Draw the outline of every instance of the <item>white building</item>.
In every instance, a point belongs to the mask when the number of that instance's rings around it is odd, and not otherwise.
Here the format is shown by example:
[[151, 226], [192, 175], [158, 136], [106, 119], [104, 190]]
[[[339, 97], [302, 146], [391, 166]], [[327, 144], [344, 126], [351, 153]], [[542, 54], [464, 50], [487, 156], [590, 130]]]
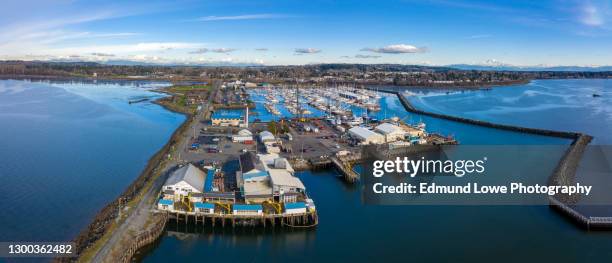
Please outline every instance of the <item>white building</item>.
[[263, 209], [262, 205], [256, 204], [234, 204], [233, 207], [233, 214], [238, 215], [263, 215]]
[[295, 214], [306, 213], [307, 209], [306, 208], [306, 204], [303, 202], [295, 202], [293, 203], [285, 203], [285, 214]]
[[215, 206], [215, 205], [211, 203], [195, 202], [194, 205], [195, 212], [201, 214], [214, 214]]
[[385, 142], [385, 139], [383, 135], [377, 133], [362, 127], [354, 127], [348, 130], [350, 136], [357, 140], [362, 144], [380, 144]]
[[163, 210], [172, 211], [174, 207], [173, 206], [173, 201], [171, 200], [166, 199], [162, 199], [160, 200], [159, 200], [157, 208], [160, 210]]
[[192, 164], [188, 164], [180, 168], [172, 173], [163, 186], [163, 190], [169, 190], [174, 191], [175, 195], [179, 195], [186, 196], [190, 193], [202, 193], [204, 190], [204, 185], [206, 177], [205, 173], [201, 170]]
[[375, 127], [375, 131], [381, 134], [385, 137], [385, 141], [388, 142], [392, 142], [400, 140], [403, 140], [407, 134], [407, 132], [403, 129], [400, 126], [389, 123], [384, 123]]
[[264, 143], [267, 142], [271, 142], [275, 141], [275, 137], [271, 132], [267, 131], [261, 131], [259, 135], [260, 141]]

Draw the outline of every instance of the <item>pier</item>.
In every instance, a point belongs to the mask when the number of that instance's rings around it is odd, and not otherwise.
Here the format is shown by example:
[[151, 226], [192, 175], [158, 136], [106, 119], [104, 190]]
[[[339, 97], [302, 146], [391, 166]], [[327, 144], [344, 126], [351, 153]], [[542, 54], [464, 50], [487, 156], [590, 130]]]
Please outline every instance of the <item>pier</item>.
[[336, 157], [331, 157], [331, 161], [336, 169], [342, 174], [344, 178], [347, 182], [352, 183], [356, 182], [359, 178], [359, 176], [352, 168], [351, 162], [347, 161], [348, 160], [343, 161]]
[[222, 214], [218, 213], [210, 214], [177, 211], [175, 212], [158, 212], [163, 214], [167, 213], [167, 218], [169, 222], [203, 226], [218, 227], [216, 226], [236, 228], [241, 226], [258, 227], [274, 227], [305, 228], [318, 226], [318, 216], [316, 211], [309, 211], [305, 213], [281, 214], [244, 215], [228, 214]]

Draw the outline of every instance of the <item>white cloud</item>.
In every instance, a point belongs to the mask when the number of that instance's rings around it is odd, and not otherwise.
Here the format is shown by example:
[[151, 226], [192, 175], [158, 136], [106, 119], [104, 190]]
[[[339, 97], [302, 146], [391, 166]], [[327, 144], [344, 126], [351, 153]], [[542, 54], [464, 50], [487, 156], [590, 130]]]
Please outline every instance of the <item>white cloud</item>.
[[320, 53], [321, 51], [320, 49], [314, 48], [296, 48], [295, 51], [296, 54], [311, 54]]
[[229, 53], [234, 51], [237, 49], [229, 48], [216, 48], [211, 50], [213, 51], [211, 52], [220, 53]]
[[423, 53], [427, 51], [427, 49], [423, 47], [419, 48], [416, 47], [411, 45], [403, 44], [397, 44], [393, 45], [389, 45], [385, 47], [379, 48], [363, 48], [362, 51], [367, 51], [379, 53], [395, 54], [408, 53]]
[[201, 17], [194, 20], [197, 21], [215, 21], [236, 20], [244, 20], [265, 19], [269, 19], [284, 18], [288, 17], [287, 15], [277, 14], [248, 14], [246, 15], [224, 16], [211, 16]]
[[189, 54], [203, 54], [208, 52], [209, 50], [206, 48], [201, 48], [199, 49], [198, 49], [194, 51], [189, 52]]
[[604, 14], [602, 14], [602, 12], [601, 8], [597, 6], [590, 2], [584, 2], [583, 6], [581, 7], [579, 21], [581, 23], [588, 26], [592, 26], [596, 27], [604, 25], [605, 21], [604, 18]]
[[366, 55], [359, 54], [355, 55], [355, 58], [367, 58], [365, 59], [372, 58], [380, 58], [380, 56], [376, 55]]

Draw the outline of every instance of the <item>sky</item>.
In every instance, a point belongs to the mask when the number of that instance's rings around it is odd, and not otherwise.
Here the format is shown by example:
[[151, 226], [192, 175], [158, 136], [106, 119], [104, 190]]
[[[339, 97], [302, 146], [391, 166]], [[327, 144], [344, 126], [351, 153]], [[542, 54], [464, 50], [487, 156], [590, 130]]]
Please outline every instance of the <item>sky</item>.
[[213, 1], [191, 0], [168, 1], [148, 0], [141, 1], [15, 0], [4, 0], [0, 9], [0, 60], [15, 60], [108, 61], [128, 61], [165, 64], [239, 64], [288, 65], [323, 63], [391, 63], [425, 65], [450, 65], [455, 64], [533, 66], [602, 66], [612, 64], [612, 0], [496, 1], [434, 0], [355, 0], [351, 1], [315, 0], [302, 1], [236, 0]]

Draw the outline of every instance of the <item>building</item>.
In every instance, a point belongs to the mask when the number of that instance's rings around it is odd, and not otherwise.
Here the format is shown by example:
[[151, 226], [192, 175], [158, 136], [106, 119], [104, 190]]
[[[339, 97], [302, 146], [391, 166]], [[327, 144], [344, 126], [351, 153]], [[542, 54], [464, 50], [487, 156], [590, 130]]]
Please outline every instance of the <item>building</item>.
[[249, 112], [248, 105], [245, 108], [244, 116], [241, 111], [231, 110], [224, 110], [216, 111], [212, 114], [211, 119], [211, 124], [214, 126], [226, 126], [243, 127], [248, 128], [248, 124]]
[[272, 200], [272, 188], [270, 185], [270, 180], [269, 175], [264, 165], [257, 155], [251, 152], [243, 153], [239, 158], [239, 169], [236, 174], [236, 178], [237, 184], [241, 191], [246, 203], [260, 203], [268, 200]]
[[394, 124], [388, 123], [384, 123], [375, 127], [375, 131], [378, 133], [382, 134], [384, 137], [386, 142], [392, 142], [405, 139], [407, 132], [399, 126]]
[[300, 197], [305, 195], [305, 187], [301, 180], [294, 175], [294, 170], [286, 158], [282, 158], [277, 154], [264, 154], [260, 155], [260, 159], [264, 164], [269, 175], [272, 188], [272, 194], [275, 201], [280, 202], [296, 202]]
[[196, 213], [207, 214], [214, 214], [215, 209], [215, 205], [211, 203], [209, 203], [195, 202], [194, 205], [195, 211]]
[[211, 119], [211, 124], [214, 126], [233, 126], [238, 127], [243, 122], [244, 118], [240, 112], [232, 111], [217, 111], [212, 114]]
[[172, 211], [173, 209], [173, 202], [172, 200], [164, 199], [160, 199], [158, 203], [158, 209], [161, 210], [165, 210]]
[[360, 144], [380, 144], [385, 142], [385, 139], [383, 135], [377, 133], [362, 127], [354, 127], [348, 130], [349, 134], [349, 135], [360, 142]]
[[233, 214], [238, 215], [263, 215], [263, 209], [262, 205], [256, 204], [234, 204], [233, 207]]
[[274, 142], [276, 140], [274, 135], [271, 132], [267, 131], [261, 131], [259, 135], [260, 141], [263, 143], [270, 142]]
[[166, 181], [163, 187], [163, 191], [170, 190], [174, 191], [175, 196], [186, 196], [192, 193], [200, 193], [204, 192], [205, 182], [206, 177], [203, 171], [191, 164], [189, 164], [184, 166], [173, 172], [170, 176]]
[[306, 204], [303, 202], [295, 202], [293, 203], [285, 203], [285, 214], [295, 214], [306, 213], [307, 209], [306, 208]]
[[232, 136], [232, 141], [235, 142], [240, 142], [253, 141], [253, 136], [251, 132], [247, 129], [242, 129], [236, 134]]

